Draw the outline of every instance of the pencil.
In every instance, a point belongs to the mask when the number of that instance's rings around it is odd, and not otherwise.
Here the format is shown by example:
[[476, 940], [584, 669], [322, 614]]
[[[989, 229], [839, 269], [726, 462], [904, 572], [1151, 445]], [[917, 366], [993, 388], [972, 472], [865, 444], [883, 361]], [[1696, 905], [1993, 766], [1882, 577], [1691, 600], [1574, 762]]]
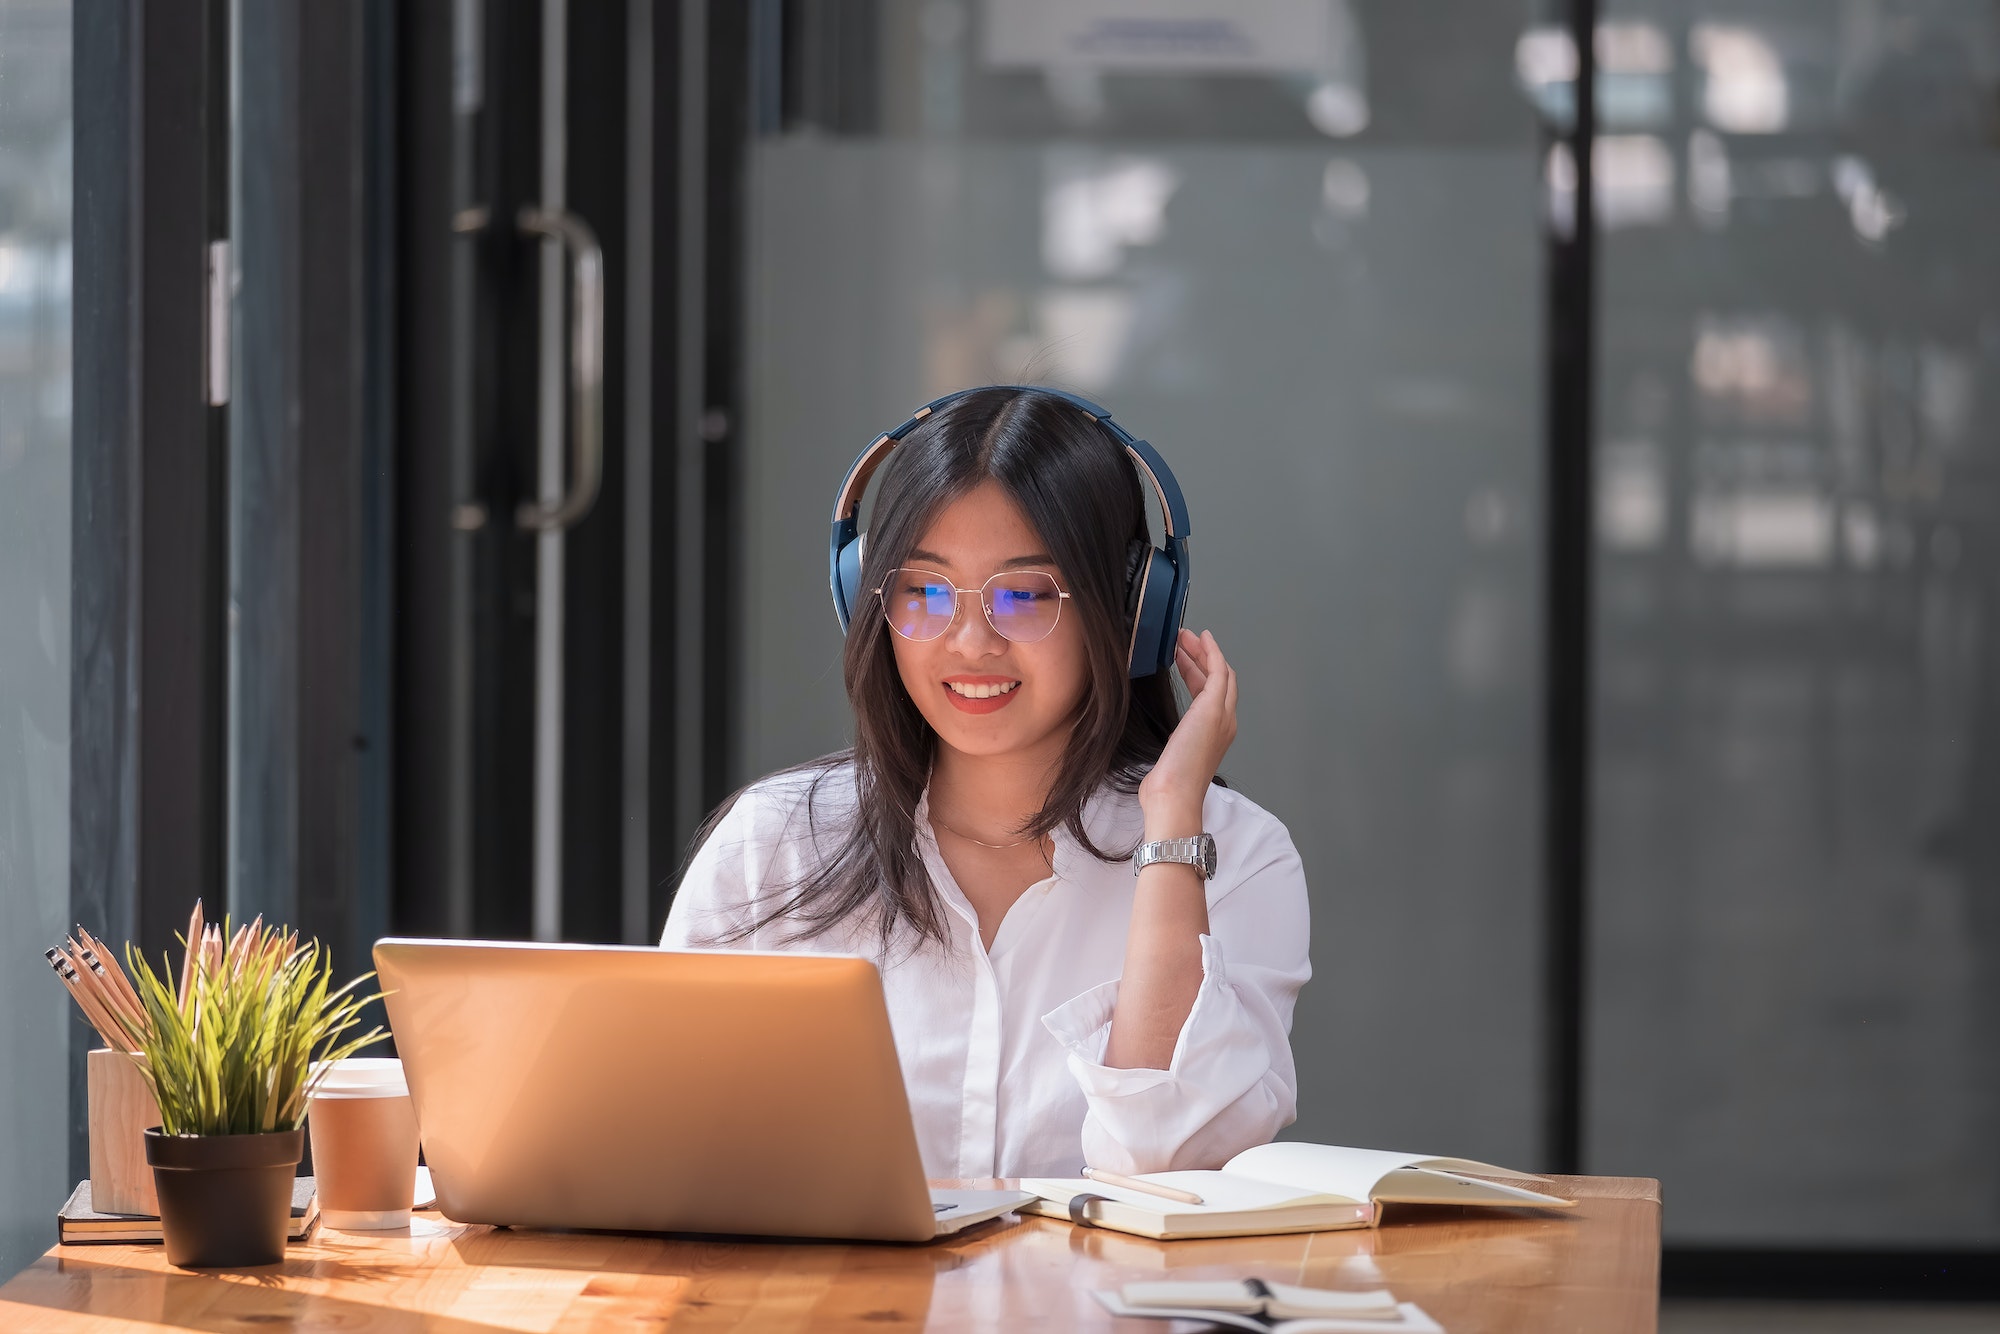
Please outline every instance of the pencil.
[[112, 1046], [117, 1046], [118, 1021], [99, 998], [93, 985], [77, 967], [76, 961], [59, 945], [50, 951], [52, 964], [91, 1024]]
[[187, 1015], [190, 1004], [197, 954], [204, 940], [204, 924], [202, 902], [198, 897], [193, 908], [184, 941], [184, 957], [177, 1000], [182, 1014]]
[[123, 969], [116, 955], [104, 947], [102, 942], [93, 937], [79, 925], [78, 934], [84, 943], [102, 961], [103, 969], [109, 976], [114, 986], [128, 1001], [132, 1010], [143, 1016], [145, 1012], [144, 1004]]
[[127, 1050], [127, 1043], [116, 1020], [103, 1010], [86, 988], [73, 964], [60, 949], [52, 948], [44, 952], [45, 956], [87, 1020], [112, 1049]]
[[78, 970], [100, 1004], [129, 1032], [140, 1032], [145, 1026], [142, 1008], [128, 1003], [93, 950], [72, 938], [67, 941], [66, 954], [74, 965], [80, 965]]
[[1201, 1196], [1181, 1189], [1126, 1176], [1099, 1169], [1087, 1167], [1082, 1170], [1084, 1177], [1110, 1185], [1128, 1189], [1191, 1205], [1201, 1205], [1205, 1203]]
[[240, 978], [249, 962], [250, 951], [254, 943], [258, 942], [262, 919], [260, 914], [250, 923], [239, 927], [229, 942], [225, 962], [225, 968], [231, 978]]
[[72, 944], [67, 958], [76, 971], [78, 982], [96, 1003], [99, 1009], [114, 1027], [104, 1035], [114, 1048], [127, 1052], [143, 1049], [146, 1026], [143, 1016], [129, 1013], [101, 969], [93, 968], [80, 957], [83, 952]]

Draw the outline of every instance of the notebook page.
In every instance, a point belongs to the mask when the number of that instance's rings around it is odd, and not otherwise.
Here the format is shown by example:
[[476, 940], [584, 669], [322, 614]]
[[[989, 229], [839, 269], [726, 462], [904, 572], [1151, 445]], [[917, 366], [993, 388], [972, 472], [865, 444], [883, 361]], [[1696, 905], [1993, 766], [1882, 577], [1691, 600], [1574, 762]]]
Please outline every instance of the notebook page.
[[1444, 1330], [1420, 1308], [1408, 1302], [1398, 1304], [1393, 1316], [1323, 1316], [1273, 1322], [1258, 1316], [1221, 1311], [1127, 1306], [1117, 1292], [1097, 1291], [1091, 1295], [1113, 1315], [1135, 1317], [1174, 1317], [1252, 1330], [1265, 1334], [1445, 1334]]
[[1274, 1307], [1290, 1316], [1321, 1315], [1376, 1316], [1393, 1317], [1399, 1306], [1388, 1289], [1353, 1291], [1306, 1287], [1273, 1282], [1266, 1282]]
[[1135, 1308], [1168, 1307], [1260, 1313], [1266, 1300], [1252, 1293], [1243, 1281], [1161, 1281], [1126, 1283], [1119, 1290], [1124, 1305]]
[[1434, 1161], [1428, 1155], [1289, 1142], [1260, 1145], [1238, 1154], [1224, 1166], [1227, 1174], [1321, 1192], [1337, 1194], [1359, 1201], [1371, 1200], [1376, 1185], [1390, 1172], [1409, 1165]]
[[1053, 1200], [1066, 1200], [1078, 1194], [1097, 1194], [1164, 1216], [1238, 1212], [1324, 1202], [1355, 1203], [1353, 1196], [1330, 1200], [1313, 1190], [1221, 1172], [1189, 1170], [1147, 1174], [1141, 1179], [1184, 1190], [1201, 1197], [1204, 1203], [1198, 1206], [1090, 1179], [1022, 1179], [1020, 1188]]
[[[1125, 1284], [1118, 1290], [1126, 1308], [1165, 1308], [1256, 1313], [1267, 1311], [1267, 1298], [1253, 1294], [1245, 1281], [1139, 1281]], [[1284, 1319], [1312, 1315], [1395, 1319], [1399, 1307], [1389, 1290], [1351, 1291], [1310, 1288], [1267, 1282], [1269, 1311]]]
[[1499, 1167], [1471, 1160], [1386, 1151], [1300, 1143], [1273, 1143], [1248, 1149], [1226, 1164], [1226, 1172], [1306, 1189], [1355, 1194], [1357, 1198], [1440, 1203], [1515, 1204], [1560, 1208], [1572, 1202], [1506, 1185], [1448, 1175], [1458, 1171], [1505, 1177], [1519, 1175]]
[[1387, 1174], [1377, 1186], [1378, 1199], [1383, 1202], [1440, 1204], [1517, 1205], [1532, 1207], [1569, 1207], [1574, 1201], [1533, 1191], [1506, 1183], [1444, 1171], [1425, 1165], [1413, 1165]]

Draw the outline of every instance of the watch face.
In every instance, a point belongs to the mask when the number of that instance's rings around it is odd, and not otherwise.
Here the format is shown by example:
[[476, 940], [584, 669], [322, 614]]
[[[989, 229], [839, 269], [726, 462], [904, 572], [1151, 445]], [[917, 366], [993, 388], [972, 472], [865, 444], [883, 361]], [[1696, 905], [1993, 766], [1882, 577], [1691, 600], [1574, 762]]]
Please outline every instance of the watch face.
[[1203, 835], [1200, 840], [1200, 866], [1205, 879], [1213, 878], [1216, 868], [1217, 859], [1216, 846], [1212, 836]]

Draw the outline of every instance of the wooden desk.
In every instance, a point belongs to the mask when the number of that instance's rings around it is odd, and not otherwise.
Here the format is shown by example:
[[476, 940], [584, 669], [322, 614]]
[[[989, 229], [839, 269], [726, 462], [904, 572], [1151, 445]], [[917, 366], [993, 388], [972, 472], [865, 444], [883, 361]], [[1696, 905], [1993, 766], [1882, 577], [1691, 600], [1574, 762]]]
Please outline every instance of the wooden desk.
[[250, 1332], [263, 1328], [369, 1334], [650, 1331], [734, 1328], [782, 1330], [1106, 1330], [1151, 1334], [1190, 1326], [1110, 1318], [1087, 1293], [1135, 1279], [1257, 1276], [1329, 1286], [1344, 1258], [1371, 1257], [1399, 1298], [1417, 1302], [1452, 1334], [1655, 1331], [1661, 1226], [1657, 1183], [1643, 1179], [1559, 1178], [1581, 1204], [1566, 1216], [1458, 1209], [1390, 1212], [1379, 1230], [1165, 1243], [1013, 1215], [931, 1246], [735, 1242], [638, 1236], [493, 1231], [420, 1214], [406, 1233], [344, 1233], [322, 1228], [278, 1267], [196, 1274], [169, 1267], [159, 1246], [58, 1246], [0, 1290], [0, 1328], [12, 1334], [90, 1330]]

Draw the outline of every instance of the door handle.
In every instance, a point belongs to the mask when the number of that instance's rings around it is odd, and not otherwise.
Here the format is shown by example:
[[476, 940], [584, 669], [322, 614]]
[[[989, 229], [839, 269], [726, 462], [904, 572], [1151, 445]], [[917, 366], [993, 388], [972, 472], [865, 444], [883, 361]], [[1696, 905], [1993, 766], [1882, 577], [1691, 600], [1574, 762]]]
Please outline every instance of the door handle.
[[558, 503], [546, 504], [524, 500], [517, 509], [516, 524], [523, 530], [543, 533], [563, 531], [579, 522], [594, 505], [601, 487], [603, 464], [602, 419], [604, 370], [604, 290], [602, 250], [593, 231], [580, 217], [565, 209], [527, 205], [516, 216], [520, 232], [560, 241], [570, 262], [572, 294], [570, 349], [571, 467], [569, 490]]

